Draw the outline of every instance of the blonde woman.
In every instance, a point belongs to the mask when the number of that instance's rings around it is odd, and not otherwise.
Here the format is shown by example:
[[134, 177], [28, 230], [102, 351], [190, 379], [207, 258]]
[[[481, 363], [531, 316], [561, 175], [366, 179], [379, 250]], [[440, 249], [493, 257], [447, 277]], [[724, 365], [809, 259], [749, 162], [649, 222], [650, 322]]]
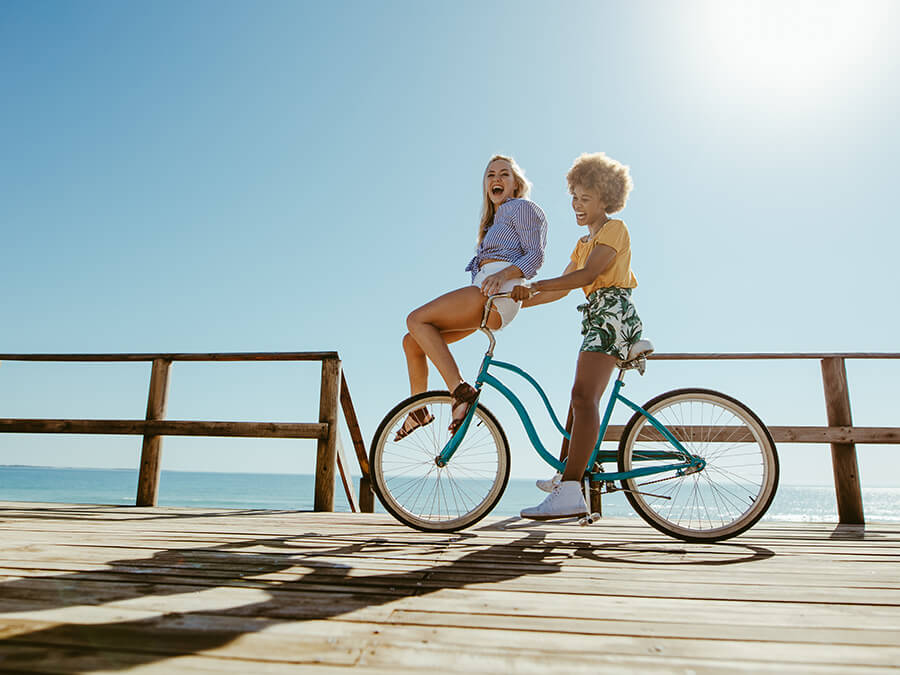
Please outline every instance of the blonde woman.
[[[543, 263], [548, 221], [540, 207], [528, 199], [531, 187], [522, 170], [511, 157], [496, 155], [489, 160], [483, 176], [483, 209], [478, 231], [476, 253], [465, 269], [471, 273], [471, 284], [444, 294], [411, 312], [407, 318], [408, 333], [402, 340], [407, 362], [411, 394], [423, 393], [427, 388], [429, 360], [435, 365], [452, 395], [452, 419], [449, 429], [452, 434], [458, 428], [476, 397], [476, 390], [463, 379], [447, 345], [473, 333], [481, 323], [486, 296], [509, 291], [523, 280], [533, 278]], [[487, 325], [494, 330], [507, 326], [517, 313], [522, 303], [504, 297], [495, 301]], [[424, 407], [411, 412], [396, 436], [397, 441], [433, 421], [435, 417]]]

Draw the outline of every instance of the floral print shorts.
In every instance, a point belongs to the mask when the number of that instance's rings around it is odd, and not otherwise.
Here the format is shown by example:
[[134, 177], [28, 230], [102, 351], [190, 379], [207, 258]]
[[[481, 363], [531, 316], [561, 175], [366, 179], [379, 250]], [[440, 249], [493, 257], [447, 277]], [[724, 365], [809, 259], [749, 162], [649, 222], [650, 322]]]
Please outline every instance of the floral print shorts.
[[583, 340], [581, 351], [599, 352], [611, 355], [621, 360], [626, 359], [630, 348], [641, 338], [643, 326], [631, 300], [631, 289], [615, 287], [605, 287], [593, 291], [587, 298], [587, 303], [577, 306], [583, 312], [582, 329]]

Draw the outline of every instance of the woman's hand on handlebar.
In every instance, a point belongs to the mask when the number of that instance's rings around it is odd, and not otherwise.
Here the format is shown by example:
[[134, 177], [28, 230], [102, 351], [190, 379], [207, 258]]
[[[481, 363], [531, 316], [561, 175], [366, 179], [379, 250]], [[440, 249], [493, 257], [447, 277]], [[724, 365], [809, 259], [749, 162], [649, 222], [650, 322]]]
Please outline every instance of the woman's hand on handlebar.
[[504, 270], [487, 276], [482, 283], [481, 290], [484, 296], [487, 297], [501, 293], [503, 284], [508, 280]]
[[514, 301], [520, 302], [529, 299], [533, 293], [532, 289], [526, 286], [520, 285], [516, 285], [512, 290], [510, 296]]

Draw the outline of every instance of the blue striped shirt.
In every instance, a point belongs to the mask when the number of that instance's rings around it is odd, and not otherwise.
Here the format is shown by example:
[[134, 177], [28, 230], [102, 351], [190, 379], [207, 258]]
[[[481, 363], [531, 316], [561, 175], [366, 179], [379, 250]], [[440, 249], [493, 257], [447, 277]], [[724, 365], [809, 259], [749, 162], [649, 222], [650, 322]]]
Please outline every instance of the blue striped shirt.
[[533, 278], [543, 263], [547, 232], [547, 221], [544, 213], [540, 207], [531, 200], [516, 198], [505, 201], [496, 211], [492, 225], [488, 229], [474, 256], [465, 269], [471, 272], [472, 280], [476, 276], [483, 260], [498, 260], [505, 261], [519, 268], [526, 279]]

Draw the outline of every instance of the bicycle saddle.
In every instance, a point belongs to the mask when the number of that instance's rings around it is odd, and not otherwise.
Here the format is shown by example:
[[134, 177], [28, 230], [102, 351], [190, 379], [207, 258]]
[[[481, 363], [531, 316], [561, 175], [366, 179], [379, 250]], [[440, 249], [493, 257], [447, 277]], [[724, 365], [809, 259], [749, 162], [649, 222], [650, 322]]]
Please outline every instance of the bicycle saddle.
[[617, 361], [618, 367], [623, 369], [632, 368], [637, 368], [643, 375], [644, 367], [644, 361], [645, 357], [654, 351], [654, 347], [651, 341], [643, 339], [636, 342], [630, 349], [627, 359]]

